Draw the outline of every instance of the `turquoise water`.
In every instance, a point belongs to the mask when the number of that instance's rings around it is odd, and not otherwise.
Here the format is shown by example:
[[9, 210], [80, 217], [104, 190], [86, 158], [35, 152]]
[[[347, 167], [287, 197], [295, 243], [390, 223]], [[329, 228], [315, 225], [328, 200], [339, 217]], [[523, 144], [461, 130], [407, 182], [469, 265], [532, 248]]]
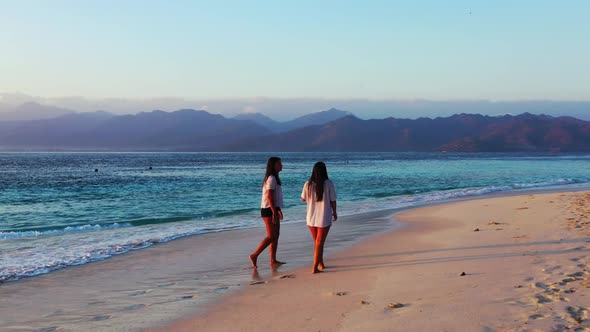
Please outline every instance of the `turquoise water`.
[[[0, 153], [0, 282], [48, 272], [67, 266], [82, 264], [189, 235], [260, 226], [259, 209], [262, 179], [268, 154], [255, 153]], [[550, 188], [557, 185], [576, 185], [590, 183], [590, 154], [521, 154], [381, 153], [285, 153], [278, 155], [283, 158], [284, 169], [282, 174], [286, 222], [298, 222], [304, 220], [304, 209], [299, 200], [301, 188], [316, 160], [326, 161], [331, 179], [335, 182], [341, 215], [407, 206], [419, 203], [496, 192], [506, 192], [530, 188]]]

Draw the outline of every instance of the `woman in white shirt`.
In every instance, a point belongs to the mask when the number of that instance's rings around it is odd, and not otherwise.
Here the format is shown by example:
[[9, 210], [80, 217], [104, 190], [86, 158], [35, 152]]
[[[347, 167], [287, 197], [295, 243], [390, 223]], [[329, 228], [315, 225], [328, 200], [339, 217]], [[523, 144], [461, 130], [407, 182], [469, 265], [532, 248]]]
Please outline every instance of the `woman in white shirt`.
[[323, 252], [325, 241], [329, 231], [332, 221], [337, 221], [336, 202], [336, 193], [333, 183], [329, 180], [325, 163], [321, 162], [317, 162], [313, 168], [311, 177], [304, 185], [301, 196], [303, 202], [307, 202], [307, 214], [306, 221], [315, 243], [314, 258], [312, 273], [319, 273], [325, 268], [323, 260]]
[[278, 241], [280, 230], [280, 222], [283, 218], [283, 214], [281, 210], [283, 203], [283, 197], [280, 177], [278, 172], [282, 171], [282, 162], [280, 158], [276, 157], [270, 157], [267, 163], [266, 171], [263, 183], [261, 205], [261, 215], [266, 227], [267, 235], [260, 243], [257, 249], [250, 256], [253, 269], [257, 269], [257, 259], [261, 252], [265, 250], [270, 244], [270, 262], [272, 268], [286, 263], [277, 260], [276, 256], [278, 245]]

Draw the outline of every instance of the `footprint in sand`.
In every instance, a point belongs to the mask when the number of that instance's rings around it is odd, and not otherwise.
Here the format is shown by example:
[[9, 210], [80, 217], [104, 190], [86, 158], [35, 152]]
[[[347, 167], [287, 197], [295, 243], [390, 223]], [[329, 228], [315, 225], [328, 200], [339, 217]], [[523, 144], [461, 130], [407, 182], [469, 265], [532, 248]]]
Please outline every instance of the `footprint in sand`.
[[551, 294], [557, 294], [561, 292], [562, 290], [562, 289], [555, 287], [550, 287], [546, 289], [546, 293]]
[[548, 287], [548, 285], [542, 282], [537, 282], [533, 284], [533, 287], [536, 288], [547, 289]]
[[217, 293], [221, 293], [226, 291], [230, 288], [227, 286], [224, 286], [220, 287], [215, 288], [214, 292], [215, 291]]
[[578, 271], [580, 272], [571, 273], [573, 274], [568, 274], [568, 277], [580, 278], [584, 277], [584, 275], [588, 272], [582, 271]]
[[134, 304], [136, 305], [132, 305], [125, 307], [125, 310], [136, 310], [141, 309], [147, 306], [144, 304]]
[[268, 282], [264, 281], [253, 281], [249, 283], [251, 284], [249, 285], [254, 285], [265, 284]]
[[176, 299], [177, 301], [186, 300], [192, 299], [196, 296], [192, 295], [186, 295], [179, 297]]
[[532, 315], [531, 315], [527, 318], [534, 320], [540, 319], [545, 317], [543, 316], [545, 315], [539, 314], [534, 314]]
[[572, 319], [573, 318], [577, 323], [582, 323], [583, 321], [588, 319], [588, 309], [583, 307], [577, 306], [567, 306], [566, 310]]
[[135, 291], [128, 294], [128, 296], [132, 297], [146, 294], [152, 291], [150, 290], [137, 290], [139, 291]]
[[89, 302], [88, 303], [89, 306], [96, 305], [104, 304], [107, 302], [98, 300], [97, 301], [93, 301]]
[[555, 301], [554, 300], [547, 296], [539, 294], [538, 294], [533, 297], [537, 300], [537, 303], [543, 304], [547, 303], [551, 303]]
[[577, 280], [577, 278], [573, 277], [569, 277], [562, 279], [559, 283], [559, 285], [563, 286], [569, 284], [567, 283], [573, 282]]
[[172, 282], [170, 283], [166, 283], [158, 285], [157, 287], [159, 287], [159, 288], [172, 286], [176, 284], [176, 282]]
[[562, 266], [561, 265], [558, 265], [554, 266], [547, 268], [542, 269], [543, 272], [549, 273], [553, 272], [562, 268]]
[[287, 274], [289, 275], [284, 275], [279, 278], [281, 279], [290, 279], [295, 278], [295, 275], [293, 274]]
[[538, 289], [543, 290], [542, 293], [535, 294], [533, 297], [533, 302], [541, 304], [551, 303], [556, 301], [560, 301], [569, 302], [568, 298], [564, 297], [560, 294], [564, 289], [557, 287], [552, 284], [548, 284], [541, 282], [537, 282], [531, 285], [534, 288]]
[[59, 327], [55, 326], [50, 326], [52, 327], [47, 327], [36, 330], [33, 331], [35, 332], [53, 332], [61, 330]]
[[94, 321], [101, 321], [106, 320], [111, 318], [111, 316], [109, 315], [98, 315], [93, 317], [89, 320]]

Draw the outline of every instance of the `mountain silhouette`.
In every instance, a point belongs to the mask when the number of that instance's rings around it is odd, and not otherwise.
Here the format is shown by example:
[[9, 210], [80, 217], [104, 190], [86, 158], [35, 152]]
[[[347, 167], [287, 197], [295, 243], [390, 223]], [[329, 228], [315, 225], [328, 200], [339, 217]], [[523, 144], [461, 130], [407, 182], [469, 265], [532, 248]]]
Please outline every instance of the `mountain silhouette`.
[[507, 115], [494, 117], [475, 114], [460, 114], [442, 118], [420, 118], [415, 120], [390, 118], [375, 120], [362, 120], [354, 116], [348, 116], [323, 125], [305, 127], [284, 133], [249, 139], [225, 147], [225, 151], [405, 151], [494, 152], [539, 151], [590, 151], [590, 122], [568, 117], [555, 117], [526, 113], [517, 116]]
[[286, 132], [294, 129], [301, 128], [309, 126], [325, 124], [347, 116], [352, 115], [351, 113], [333, 108], [331, 109], [302, 116], [290, 121], [285, 122], [280, 124], [278, 131], [281, 132]]
[[0, 149], [7, 150], [161, 151], [393, 151], [503, 152], [590, 151], [590, 122], [570, 117], [556, 117], [526, 113], [518, 115], [488, 116], [476, 114], [457, 114], [449, 117], [406, 119], [394, 118], [363, 120], [336, 109], [315, 113], [282, 124], [258, 114], [230, 119], [204, 111], [185, 109], [173, 112], [156, 111], [144, 112], [134, 115], [115, 115], [105, 112], [67, 114], [53, 119], [0, 122]]
[[0, 121], [17, 121], [28, 120], [45, 119], [52, 118], [67, 114], [72, 114], [75, 112], [68, 109], [40, 104], [36, 102], [27, 102], [18, 106], [11, 108], [6, 112], [0, 112]]
[[241, 120], [252, 121], [256, 123], [269, 129], [274, 132], [278, 131], [276, 128], [281, 125], [281, 123], [272, 119], [269, 117], [260, 113], [244, 113], [236, 116], [232, 119]]
[[312, 125], [321, 125], [352, 114], [349, 112], [343, 111], [333, 108], [331, 109], [301, 116], [292, 120], [284, 122], [279, 122], [259, 113], [246, 113], [238, 115], [233, 119], [244, 120], [250, 120], [268, 128], [269, 129], [274, 132], [286, 132], [295, 129], [306, 127]]
[[153, 111], [132, 115], [93, 117], [83, 112], [53, 119], [4, 124], [4, 128], [9, 128], [0, 132], [0, 149], [21, 150], [90, 150], [137, 151], [208, 151], [247, 137], [253, 137], [272, 133], [267, 129], [251, 121], [227, 119], [220, 115], [214, 115], [204, 111], [188, 110], [181, 110], [173, 112]]

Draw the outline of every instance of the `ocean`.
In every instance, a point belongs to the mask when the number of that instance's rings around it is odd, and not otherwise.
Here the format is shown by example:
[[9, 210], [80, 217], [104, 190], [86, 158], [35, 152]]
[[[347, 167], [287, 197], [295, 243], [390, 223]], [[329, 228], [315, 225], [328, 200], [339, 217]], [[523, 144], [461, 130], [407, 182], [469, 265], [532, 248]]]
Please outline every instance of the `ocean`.
[[[0, 153], [0, 283], [51, 272], [71, 266], [84, 264], [187, 236], [263, 226], [259, 214], [261, 187], [268, 153]], [[419, 204], [492, 193], [515, 192], [520, 190], [582, 187], [590, 185], [590, 154], [497, 153], [278, 153], [284, 164], [281, 176], [283, 183], [285, 223], [304, 222], [305, 210], [298, 197], [315, 161], [324, 160], [337, 191], [340, 216], [413, 206]]]

